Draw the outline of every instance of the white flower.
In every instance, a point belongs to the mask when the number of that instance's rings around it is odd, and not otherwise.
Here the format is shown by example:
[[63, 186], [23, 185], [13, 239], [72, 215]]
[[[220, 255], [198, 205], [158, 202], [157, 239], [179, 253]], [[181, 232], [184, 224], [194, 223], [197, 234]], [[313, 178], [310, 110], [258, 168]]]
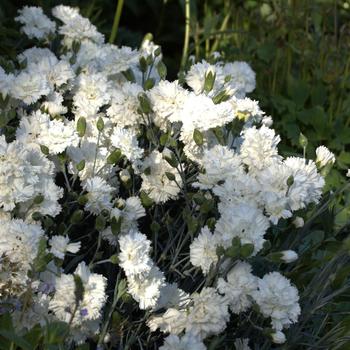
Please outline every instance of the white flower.
[[[85, 263], [81, 262], [77, 267], [74, 274], [61, 274], [61, 276], [56, 278], [56, 284], [55, 282], [56, 291], [49, 305], [49, 309], [54, 313], [58, 320], [69, 323], [70, 321], [73, 328], [72, 333], [77, 332], [77, 337], [79, 334], [79, 339], [98, 332], [98, 326], [99, 320], [102, 314], [102, 310], [107, 298], [105, 293], [106, 285], [106, 278], [101, 275], [95, 273], [91, 273]], [[82, 294], [80, 300], [76, 298], [76, 289], [77, 287], [74, 276], [78, 276], [82, 283]]]
[[185, 335], [180, 338], [176, 335], [169, 335], [166, 339], [165, 337], [164, 344], [158, 349], [163, 350], [203, 350], [207, 349], [203, 342], [199, 338], [195, 336], [190, 333], [186, 333]]
[[[180, 188], [178, 187], [182, 185], [182, 180], [180, 175], [177, 170], [169, 165], [166, 160], [163, 159], [162, 154], [157, 151], [153, 151], [149, 156], [144, 159], [143, 165], [143, 169], [148, 171], [146, 175], [145, 171], [141, 176], [143, 181], [142, 184], [141, 189], [147, 192], [150, 197], [157, 203], [163, 203], [170, 199], [175, 199], [180, 192]], [[169, 180], [166, 173], [170, 173], [174, 176], [176, 181]]]
[[350, 169], [348, 169], [346, 176], [349, 177], [350, 177]]
[[[94, 177], [95, 174], [99, 174], [99, 176], [108, 179], [113, 176], [115, 172], [112, 164], [106, 164], [106, 159], [110, 153], [107, 147], [97, 146], [97, 140], [92, 137], [81, 140], [79, 147], [69, 146], [67, 149], [67, 153], [72, 161], [68, 166], [69, 172], [73, 174], [79, 174], [79, 178], [83, 181], [89, 178]], [[75, 166], [83, 160], [85, 161], [85, 165], [84, 169], [78, 172]]]
[[15, 98], [20, 100], [29, 105], [34, 103], [42, 97], [48, 95], [50, 92], [50, 87], [48, 81], [44, 78], [38, 74], [31, 72], [21, 71], [15, 78], [13, 82], [11, 92], [10, 90], [10, 95]]
[[58, 18], [60, 20], [64, 23], [68, 23], [77, 18], [80, 16], [78, 8], [74, 8], [69, 6], [62, 5], [58, 5], [52, 9], [52, 13], [54, 17]]
[[48, 48], [36, 47], [34, 46], [23, 51], [22, 53], [18, 54], [17, 59], [20, 64], [26, 63], [28, 67], [28, 65], [33, 66], [37, 64], [43, 60], [50, 62], [56, 61], [57, 63], [57, 58], [53, 52], [49, 49]]
[[247, 98], [239, 99], [234, 96], [228, 101], [232, 104], [232, 105], [235, 115], [236, 113], [237, 118], [246, 121], [253, 118], [256, 121], [260, 121], [265, 113], [260, 109], [259, 105], [259, 102], [246, 97]]
[[111, 144], [115, 147], [120, 149], [122, 153], [130, 162], [134, 162], [138, 160], [142, 157], [143, 153], [143, 149], [139, 148], [136, 134], [131, 129], [127, 129], [119, 127], [113, 128], [113, 132], [110, 138]]
[[255, 88], [256, 84], [255, 73], [249, 65], [248, 63], [240, 61], [236, 61], [232, 63], [226, 63], [223, 67], [223, 74], [231, 78], [229, 83], [231, 88], [235, 90], [236, 96], [241, 98], [245, 96], [246, 93], [252, 92]]
[[150, 250], [150, 242], [145, 235], [136, 231], [132, 231], [125, 235], [121, 235], [118, 241], [119, 243], [120, 252], [118, 256], [119, 260], [119, 264], [123, 269], [126, 275], [128, 276], [136, 274], [145, 273], [149, 272], [152, 266], [152, 262], [149, 256]]
[[149, 309], [155, 307], [160, 294], [160, 290], [164, 283], [164, 277], [160, 270], [154, 265], [149, 272], [150, 273], [135, 275], [131, 275], [128, 279], [128, 291], [132, 296], [139, 304], [140, 309]]
[[286, 339], [286, 338], [283, 332], [279, 331], [275, 331], [277, 332], [272, 333], [271, 336], [273, 343], [277, 344], [281, 344], [285, 343]]
[[240, 158], [230, 149], [225, 146], [217, 145], [209, 149], [204, 151], [203, 157], [201, 161], [205, 169], [205, 173], [199, 173], [198, 178], [198, 182], [193, 185], [202, 189], [210, 189], [220, 181], [224, 181], [229, 178], [240, 177], [243, 173], [243, 168], [241, 164]]
[[46, 56], [42, 56], [37, 58], [35, 63], [28, 63], [27, 70], [32, 74], [36, 74], [46, 78], [49, 84], [52, 91], [55, 87], [58, 88], [72, 80], [76, 76], [72, 68], [68, 62], [64, 60], [59, 60], [52, 54]]
[[265, 232], [270, 226], [267, 218], [263, 214], [261, 210], [251, 204], [239, 203], [241, 204], [221, 205], [219, 203], [219, 209], [221, 216], [217, 222], [214, 234], [218, 235], [219, 244], [221, 244], [226, 248], [230, 247], [233, 238], [236, 237], [240, 238], [242, 244], [254, 244], [254, 250], [253, 254], [255, 254], [261, 250], [265, 241], [264, 236]]
[[[15, 208], [16, 204], [22, 204], [24, 212], [30, 207], [32, 211], [27, 214], [31, 215], [34, 211], [38, 211], [45, 215], [50, 215], [54, 216], [59, 213], [60, 207], [57, 201], [63, 194], [63, 190], [56, 186], [53, 181], [54, 169], [53, 163], [43, 156], [39, 150], [27, 147], [18, 141], [7, 144], [4, 136], [0, 136], [0, 205], [5, 211], [9, 211]], [[38, 195], [42, 195], [44, 199], [42, 203], [35, 205], [32, 201]]]
[[329, 151], [329, 150], [327, 147], [323, 146], [319, 146], [316, 150], [316, 156], [317, 156], [316, 160], [316, 164], [320, 165], [319, 166], [319, 167], [323, 167], [329, 164], [334, 164], [335, 160], [335, 157], [333, 153]]
[[289, 203], [289, 183], [293, 177], [293, 173], [289, 167], [275, 159], [269, 166], [258, 173], [257, 174], [257, 181], [259, 182], [261, 190], [260, 199], [265, 208], [266, 211], [269, 216], [272, 223], [276, 224], [280, 218], [288, 218], [292, 216]]
[[275, 131], [272, 129], [270, 129], [263, 125], [257, 130], [255, 126], [247, 129], [242, 132], [243, 142], [240, 148], [240, 155], [242, 162], [248, 166], [250, 171], [256, 172], [261, 170], [267, 167], [275, 160], [280, 158], [278, 151], [277, 146], [280, 141], [280, 137], [275, 135]]
[[198, 336], [202, 339], [208, 336], [219, 334], [224, 330], [229, 319], [229, 315], [227, 303], [224, 298], [217, 293], [214, 288], [203, 288], [201, 292], [192, 296], [193, 302], [193, 306], [189, 309], [186, 331]]
[[214, 85], [213, 90], [214, 90], [212, 94], [216, 94], [224, 84], [224, 74], [221, 66], [217, 65], [213, 65], [203, 60], [204, 61], [192, 65], [186, 76], [186, 82], [193, 90], [196, 95], [198, 95], [204, 92], [205, 77], [208, 72], [211, 72], [215, 77]]
[[6, 74], [3, 68], [1, 66], [0, 69], [0, 94], [2, 94], [3, 98], [7, 98], [6, 97], [12, 89], [12, 85], [15, 78], [13, 74]]
[[78, 252], [80, 248], [81, 244], [80, 242], [72, 243], [70, 243], [70, 239], [66, 236], [62, 236], [56, 235], [51, 238], [49, 243], [51, 247], [50, 252], [55, 256], [60, 259], [64, 259], [66, 252], [74, 253], [74, 254]]
[[140, 198], [135, 196], [134, 196], [127, 198], [125, 202], [125, 206], [122, 213], [124, 220], [131, 221], [135, 221], [142, 217], [146, 215], [145, 209], [144, 208], [141, 203]]
[[63, 104], [63, 97], [60, 93], [56, 92], [54, 92], [47, 96], [47, 97], [45, 101], [41, 105], [49, 114], [53, 116], [66, 114], [68, 110]]
[[150, 100], [152, 108], [153, 114], [153, 120], [155, 124], [161, 129], [165, 131], [166, 130], [170, 120], [180, 120], [181, 116], [182, 108], [186, 99], [188, 95], [188, 91], [183, 88], [179, 85], [178, 81], [171, 82], [162, 79], [159, 84], [152, 88], [147, 94]]
[[88, 201], [85, 206], [85, 209], [94, 214], [97, 215], [104, 209], [110, 210], [112, 207], [111, 198], [112, 200], [112, 193], [116, 190], [111, 186], [103, 179], [100, 177], [96, 176], [92, 178], [88, 178], [83, 186], [84, 190], [88, 192], [86, 196], [87, 196]]
[[181, 121], [183, 125], [182, 128], [185, 133], [193, 133], [194, 129], [197, 129], [201, 131], [205, 131], [218, 126], [222, 126], [233, 120], [234, 116], [230, 102], [223, 102], [215, 105], [211, 98], [205, 95], [195, 95], [194, 93], [190, 93], [184, 102], [182, 110], [180, 114], [172, 115], [171, 121]]
[[252, 294], [259, 307], [262, 314], [266, 317], [271, 317], [271, 322], [272, 326], [276, 331], [280, 331], [284, 328], [296, 322], [300, 313], [299, 299], [298, 290], [293, 286], [291, 284], [289, 280], [277, 272], [272, 272], [265, 275], [263, 278], [258, 280], [258, 291]]
[[217, 245], [214, 235], [212, 234], [207, 226], [205, 226], [191, 244], [190, 247], [190, 260], [193, 265], [201, 268], [204, 274], [207, 274], [212, 266], [218, 261], [218, 257], [216, 253]]
[[304, 208], [307, 205], [311, 203], [318, 203], [320, 199], [322, 194], [322, 190], [325, 183], [324, 179], [321, 175], [317, 173], [317, 168], [315, 163], [311, 160], [307, 161], [305, 159], [297, 157], [288, 157], [284, 162], [291, 170], [293, 178], [293, 183], [290, 187], [288, 194], [289, 200], [289, 204], [292, 210], [296, 210]]
[[49, 148], [50, 153], [55, 154], [62, 153], [69, 146], [75, 146], [79, 143], [79, 139], [73, 122], [68, 122], [64, 123], [58, 120], [52, 120], [48, 119], [47, 123], [43, 129], [42, 129], [37, 141], [40, 145], [44, 145]]
[[37, 148], [41, 145], [46, 146], [51, 154], [55, 154], [62, 153], [69, 146], [75, 146], [79, 143], [79, 138], [75, 129], [74, 123], [69, 121], [64, 122], [56, 119], [51, 120], [49, 115], [38, 110], [34, 112], [29, 116], [23, 117], [21, 120], [20, 125], [16, 132], [17, 139], [31, 144], [31, 146]]
[[78, 77], [75, 83], [75, 89], [74, 87], [75, 94], [73, 98], [73, 102], [79, 116], [89, 116], [94, 114], [98, 112], [99, 108], [108, 103], [110, 99], [109, 90], [109, 84], [106, 77], [100, 73], [90, 74], [85, 74], [81, 73]]
[[190, 303], [190, 298], [189, 294], [188, 294], [178, 287], [177, 283], [167, 283], [161, 288], [160, 293], [160, 295], [156, 308], [157, 309], [168, 307], [184, 308], [186, 306]]
[[183, 331], [186, 326], [187, 318], [187, 313], [186, 309], [180, 309], [180, 310], [173, 308], [169, 308], [163, 315], [159, 316], [153, 316], [146, 322], [152, 332], [154, 332], [158, 329], [164, 333], [179, 334]]
[[143, 121], [142, 120], [141, 115], [137, 112], [140, 104], [138, 99], [138, 95], [143, 91], [141, 86], [134, 83], [126, 82], [119, 86], [111, 92], [111, 102], [110, 107], [106, 110], [107, 115], [111, 118], [112, 122], [116, 124], [121, 127], [129, 126], [134, 127]]
[[52, 12], [54, 16], [60, 19], [64, 23], [58, 30], [60, 34], [64, 36], [63, 43], [66, 47], [71, 48], [73, 42], [80, 42], [91, 41], [101, 45], [104, 41], [104, 37], [103, 34], [99, 33], [96, 28], [88, 19], [81, 16], [78, 10], [71, 8], [67, 6], [60, 5], [55, 7]]
[[258, 278], [252, 274], [252, 270], [251, 265], [247, 263], [242, 261], [238, 261], [234, 267], [230, 271], [227, 275], [227, 283], [223, 278], [219, 278], [217, 285], [218, 293], [224, 294], [228, 301], [230, 308], [233, 313], [238, 314], [245, 311], [252, 305], [251, 298], [252, 293], [257, 290], [258, 282]]
[[235, 204], [244, 203], [250, 203], [254, 205], [260, 202], [260, 197], [261, 187], [255, 178], [243, 172], [239, 176], [235, 176], [236, 174], [232, 172], [232, 176], [227, 177], [224, 183], [220, 185], [216, 185], [213, 189], [214, 194], [220, 198], [220, 202], [224, 204], [237, 203]]
[[37, 255], [39, 243], [44, 236], [44, 232], [39, 225], [33, 224], [28, 224], [19, 219], [13, 219], [11, 220], [0, 220], [0, 273], [1, 277], [0, 282], [0, 297], [3, 298], [19, 295], [25, 290], [28, 279], [28, 271], [31, 270], [33, 262]]
[[55, 33], [56, 23], [50, 20], [43, 12], [42, 8], [38, 7], [32, 7], [24, 6], [22, 9], [18, 10], [19, 16], [15, 18], [16, 21], [21, 23], [24, 25], [21, 29], [30, 39], [35, 38], [40, 39], [44, 39], [48, 37], [50, 33]]

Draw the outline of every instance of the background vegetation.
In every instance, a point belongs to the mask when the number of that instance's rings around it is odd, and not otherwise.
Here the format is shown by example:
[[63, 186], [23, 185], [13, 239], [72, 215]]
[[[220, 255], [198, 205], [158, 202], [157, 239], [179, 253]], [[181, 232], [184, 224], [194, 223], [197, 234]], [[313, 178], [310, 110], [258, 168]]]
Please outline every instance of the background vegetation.
[[[276, 248], [297, 250], [302, 259], [290, 269], [285, 268], [286, 273], [297, 285], [302, 294], [303, 313], [300, 322], [289, 330], [288, 343], [281, 349], [337, 349], [346, 350], [350, 348], [350, 242], [348, 237], [350, 228], [350, 202], [349, 179], [345, 178], [346, 171], [350, 166], [350, 20], [350, 2], [329, 0], [272, 0], [268, 1], [190, 0], [189, 40], [188, 53], [198, 60], [209, 57], [214, 51], [220, 52], [226, 60], [247, 60], [257, 73], [257, 87], [252, 97], [260, 101], [262, 109], [274, 118], [274, 126], [281, 135], [283, 151], [286, 155], [304, 151], [299, 144], [300, 132], [308, 139], [306, 153], [312, 157], [317, 146], [324, 144], [334, 152], [337, 158], [336, 165], [327, 177], [327, 194], [319, 207], [313, 208], [305, 219], [305, 226], [297, 230], [292, 226], [282, 228], [289, 230], [289, 235], [280, 235], [278, 226], [273, 238]], [[185, 1], [171, 0], [125, 0], [115, 43], [122, 45], [138, 46], [146, 32], [153, 33], [154, 41], [162, 46], [170, 78], [175, 78], [182, 58], [185, 29]], [[87, 16], [109, 39], [113, 22], [117, 1], [104, 0], [68, 1], [35, 0], [30, 1], [2, 0], [0, 4], [0, 56], [13, 59], [19, 51], [26, 47], [26, 43], [19, 34], [17, 24], [13, 22], [17, 9], [25, 5], [41, 5], [47, 13], [55, 5], [60, 3], [80, 7], [82, 14]], [[237, 336], [245, 336], [228, 327], [228, 333], [222, 337], [213, 339], [211, 349], [234, 348], [231, 341]], [[59, 329], [46, 330], [56, 342], [60, 333]], [[8, 320], [1, 319], [0, 329], [9, 329]], [[0, 338], [0, 349], [8, 349], [2, 345]], [[260, 349], [267, 349], [266, 344]]]

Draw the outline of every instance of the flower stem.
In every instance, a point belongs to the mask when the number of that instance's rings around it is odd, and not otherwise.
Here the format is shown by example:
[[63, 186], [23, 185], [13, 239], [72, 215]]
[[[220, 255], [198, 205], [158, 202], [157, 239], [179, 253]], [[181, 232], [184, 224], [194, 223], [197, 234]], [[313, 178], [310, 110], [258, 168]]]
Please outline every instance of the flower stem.
[[114, 18], [111, 34], [109, 39], [109, 43], [113, 44], [115, 40], [117, 35], [120, 19], [124, 3], [124, 0], [118, 0], [117, 6]]
[[180, 70], [183, 71], [185, 67], [188, 56], [189, 43], [190, 31], [190, 0], [185, 0], [185, 34], [183, 50], [181, 63]]

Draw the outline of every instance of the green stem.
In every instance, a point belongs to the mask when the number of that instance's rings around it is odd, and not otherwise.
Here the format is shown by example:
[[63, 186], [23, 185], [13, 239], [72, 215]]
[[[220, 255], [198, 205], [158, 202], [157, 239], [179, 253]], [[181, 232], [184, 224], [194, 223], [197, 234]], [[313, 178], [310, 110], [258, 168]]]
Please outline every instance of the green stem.
[[190, 31], [190, 0], [185, 0], [185, 35], [184, 42], [183, 51], [180, 69], [181, 71], [184, 70], [188, 56], [189, 43]]
[[113, 44], [115, 40], [117, 35], [120, 19], [122, 12], [124, 1], [125, 0], [118, 0], [118, 2], [114, 18], [111, 34], [109, 39], [109, 43]]

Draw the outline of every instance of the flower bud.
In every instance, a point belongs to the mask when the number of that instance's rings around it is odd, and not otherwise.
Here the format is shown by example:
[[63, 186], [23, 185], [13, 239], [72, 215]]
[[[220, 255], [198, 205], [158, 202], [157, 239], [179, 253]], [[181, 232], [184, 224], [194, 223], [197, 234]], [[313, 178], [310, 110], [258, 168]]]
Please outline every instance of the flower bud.
[[321, 146], [316, 149], [316, 154], [317, 158], [316, 159], [316, 163], [319, 168], [325, 167], [325, 166], [334, 164], [335, 160], [335, 157], [333, 153], [329, 151], [329, 149], [328, 148], [324, 146]]
[[205, 77], [204, 88], [204, 92], [209, 93], [213, 88], [216, 77], [216, 74], [214, 69], [211, 65], [206, 72]]
[[298, 259], [298, 255], [295, 251], [291, 250], [286, 250], [281, 252], [282, 254], [282, 259], [285, 263], [289, 263], [293, 262]]
[[129, 171], [125, 169], [124, 168], [121, 172], [120, 170], [119, 176], [122, 182], [127, 183], [131, 178]]
[[281, 344], [285, 343], [286, 339], [286, 338], [283, 332], [279, 331], [275, 331], [277, 332], [271, 333], [271, 336], [273, 343], [277, 344]]
[[268, 259], [273, 262], [278, 263], [290, 263], [298, 259], [298, 256], [296, 252], [291, 250], [284, 250], [286, 251], [274, 252], [267, 255], [267, 259]]
[[293, 225], [297, 228], [300, 228], [304, 226], [304, 221], [302, 217], [297, 216], [293, 221]]

